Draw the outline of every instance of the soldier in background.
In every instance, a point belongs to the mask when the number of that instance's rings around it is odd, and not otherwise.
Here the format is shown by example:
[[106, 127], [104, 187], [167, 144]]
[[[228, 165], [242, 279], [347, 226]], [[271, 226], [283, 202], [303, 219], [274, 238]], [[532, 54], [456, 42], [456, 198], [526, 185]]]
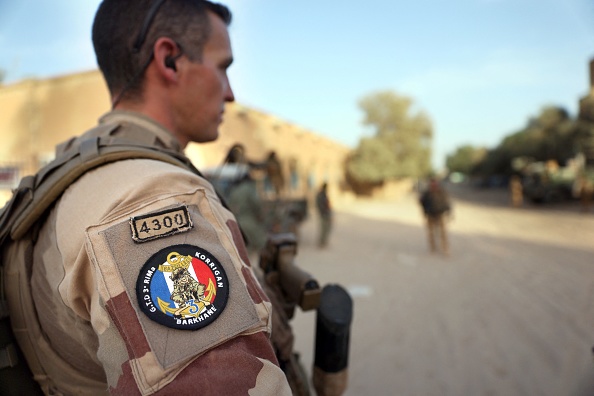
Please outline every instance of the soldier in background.
[[580, 175], [578, 182], [578, 188], [581, 205], [582, 212], [589, 212], [590, 210], [592, 198], [594, 194], [594, 184], [584, 175]]
[[246, 150], [244, 145], [240, 143], [236, 143], [230, 148], [226, 157], [223, 164], [243, 164], [249, 166], [250, 169], [259, 170], [265, 168], [265, 163], [253, 161], [248, 158], [246, 154]]
[[265, 163], [265, 167], [267, 175], [267, 179], [271, 185], [274, 191], [276, 199], [277, 198], [281, 197], [284, 187], [285, 182], [281, 164], [277, 156], [275, 151], [271, 151], [268, 156]]
[[245, 149], [243, 145], [239, 143], [235, 143], [229, 150], [226, 158], [225, 163], [234, 164], [246, 164], [247, 160], [245, 157]]
[[511, 205], [514, 207], [521, 207], [523, 204], [523, 189], [521, 180], [518, 175], [513, 175], [510, 180], [509, 184], [511, 199]]
[[445, 255], [449, 255], [449, 249], [448, 240], [444, 217], [450, 214], [451, 210], [451, 206], [448, 194], [436, 179], [431, 178], [427, 189], [422, 194], [420, 198], [420, 203], [427, 222], [427, 228], [430, 251], [433, 253], [437, 252], [436, 234], [439, 234], [440, 248], [441, 252]]
[[259, 252], [265, 246], [267, 235], [267, 231], [265, 227], [265, 219], [261, 200], [257, 190], [256, 181], [251, 177], [248, 165], [244, 164], [238, 164], [237, 179], [230, 188], [230, 192], [228, 198], [228, 205], [236, 217], [241, 228], [248, 242], [247, 246], [249, 251], [253, 253]]
[[332, 225], [332, 211], [330, 202], [327, 193], [327, 183], [323, 183], [321, 187], [316, 196], [316, 207], [319, 215], [320, 223], [318, 246], [322, 248], [327, 246], [330, 233]]

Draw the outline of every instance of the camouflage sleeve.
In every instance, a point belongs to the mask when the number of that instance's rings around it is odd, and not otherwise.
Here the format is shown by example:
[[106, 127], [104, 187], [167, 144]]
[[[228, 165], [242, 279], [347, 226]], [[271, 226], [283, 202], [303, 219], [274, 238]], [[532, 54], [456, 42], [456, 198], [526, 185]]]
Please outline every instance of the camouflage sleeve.
[[[98, 224], [86, 229], [85, 254], [78, 257], [78, 261], [88, 260], [87, 268], [92, 268], [93, 284], [83, 285], [75, 294], [93, 294], [85, 306], [97, 338], [97, 357], [105, 370], [109, 391], [113, 394], [129, 395], [168, 394], [259, 394], [290, 395], [290, 389], [276, 359], [270, 340], [271, 322], [271, 303], [253, 274], [239, 228], [232, 214], [223, 207], [209, 184], [196, 176], [172, 167], [153, 164], [152, 177], [137, 177], [132, 188], [128, 188], [123, 199], [115, 204]], [[115, 178], [131, 177], [119, 174], [138, 175], [135, 169], [122, 170], [121, 165]], [[85, 263], [80, 263], [72, 268], [83, 268]]]

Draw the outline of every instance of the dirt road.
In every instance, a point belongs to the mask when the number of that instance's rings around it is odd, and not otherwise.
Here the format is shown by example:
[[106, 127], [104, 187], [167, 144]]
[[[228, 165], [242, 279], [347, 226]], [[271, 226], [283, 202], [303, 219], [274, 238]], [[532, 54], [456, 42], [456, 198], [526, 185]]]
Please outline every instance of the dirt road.
[[[345, 287], [353, 297], [354, 307], [349, 364], [349, 387], [345, 395], [418, 395], [422, 396], [467, 395], [572, 395], [579, 396], [594, 395], [594, 367], [591, 350], [594, 340], [594, 213], [584, 214], [574, 205], [514, 209], [507, 206], [506, 191], [478, 191], [457, 187], [452, 192], [454, 196], [454, 216], [450, 224], [451, 254], [449, 258], [429, 254], [419, 208], [413, 195], [391, 202], [361, 201], [339, 208], [330, 247], [322, 251], [315, 247], [316, 219], [313, 214], [302, 229], [298, 264], [317, 277], [321, 284], [337, 283]], [[307, 370], [311, 372], [315, 323], [315, 312], [298, 313], [294, 320], [296, 344]]]

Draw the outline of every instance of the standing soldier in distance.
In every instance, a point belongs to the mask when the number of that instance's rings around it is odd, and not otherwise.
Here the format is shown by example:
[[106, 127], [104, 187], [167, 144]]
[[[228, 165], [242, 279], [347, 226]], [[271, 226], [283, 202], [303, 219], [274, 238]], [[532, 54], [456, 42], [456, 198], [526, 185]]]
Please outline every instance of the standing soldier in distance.
[[510, 179], [509, 186], [511, 198], [511, 205], [514, 207], [521, 207], [523, 204], [523, 188], [521, 179], [519, 175], [513, 175]]
[[579, 196], [581, 205], [581, 210], [584, 212], [589, 212], [593, 195], [594, 197], [594, 183], [590, 180], [588, 178], [585, 174], [580, 174], [577, 179], [577, 183]]
[[328, 197], [327, 190], [327, 183], [323, 183], [320, 189], [316, 195], [316, 206], [319, 216], [320, 220], [320, 224], [318, 244], [319, 248], [323, 248], [327, 246], [329, 237], [331, 231], [332, 225], [332, 210], [330, 202]]
[[275, 151], [271, 151], [268, 156], [265, 162], [265, 166], [267, 175], [267, 179], [274, 191], [274, 195], [275, 199], [280, 199], [284, 191], [284, 187], [285, 183], [283, 171], [281, 164]]
[[451, 208], [449, 197], [445, 190], [435, 178], [431, 178], [428, 187], [422, 194], [420, 198], [420, 203], [426, 219], [428, 238], [430, 251], [433, 253], [437, 252], [436, 234], [439, 234], [440, 250], [445, 255], [449, 255], [449, 249], [447, 233], [444, 217], [450, 214]]
[[[271, 305], [253, 273], [236, 219], [224, 206], [210, 184], [190, 165], [183, 167], [159, 160], [127, 159], [104, 165], [89, 171], [69, 186], [41, 224], [32, 257], [31, 293], [42, 334], [32, 352], [44, 371], [36, 376], [46, 394], [234, 394], [288, 395], [292, 394], [270, 343]], [[225, 103], [235, 100], [226, 74], [233, 58], [227, 27], [232, 19], [227, 7], [203, 0], [104, 0], [98, 8], [93, 26], [93, 41], [97, 60], [112, 96], [113, 110], [101, 118], [97, 127], [59, 147], [58, 156], [66, 150], [92, 156], [96, 144], [122, 140], [181, 157], [188, 142], [211, 142], [217, 138]], [[179, 309], [168, 300], [167, 274], [158, 269], [174, 251], [187, 256], [188, 273], [200, 271], [199, 279], [208, 285], [208, 311], [199, 322], [197, 316], [174, 317], [165, 313]], [[185, 227], [172, 228], [173, 220]], [[161, 297], [151, 301], [153, 293]]]

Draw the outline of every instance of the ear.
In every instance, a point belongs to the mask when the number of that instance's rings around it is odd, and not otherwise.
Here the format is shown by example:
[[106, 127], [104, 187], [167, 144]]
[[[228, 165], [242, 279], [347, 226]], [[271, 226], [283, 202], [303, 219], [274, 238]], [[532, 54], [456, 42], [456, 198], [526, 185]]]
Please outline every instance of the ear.
[[172, 39], [165, 37], [161, 37], [155, 42], [153, 50], [154, 54], [155, 66], [159, 74], [165, 79], [173, 82], [178, 80], [176, 61], [181, 55], [181, 50], [176, 43]]

